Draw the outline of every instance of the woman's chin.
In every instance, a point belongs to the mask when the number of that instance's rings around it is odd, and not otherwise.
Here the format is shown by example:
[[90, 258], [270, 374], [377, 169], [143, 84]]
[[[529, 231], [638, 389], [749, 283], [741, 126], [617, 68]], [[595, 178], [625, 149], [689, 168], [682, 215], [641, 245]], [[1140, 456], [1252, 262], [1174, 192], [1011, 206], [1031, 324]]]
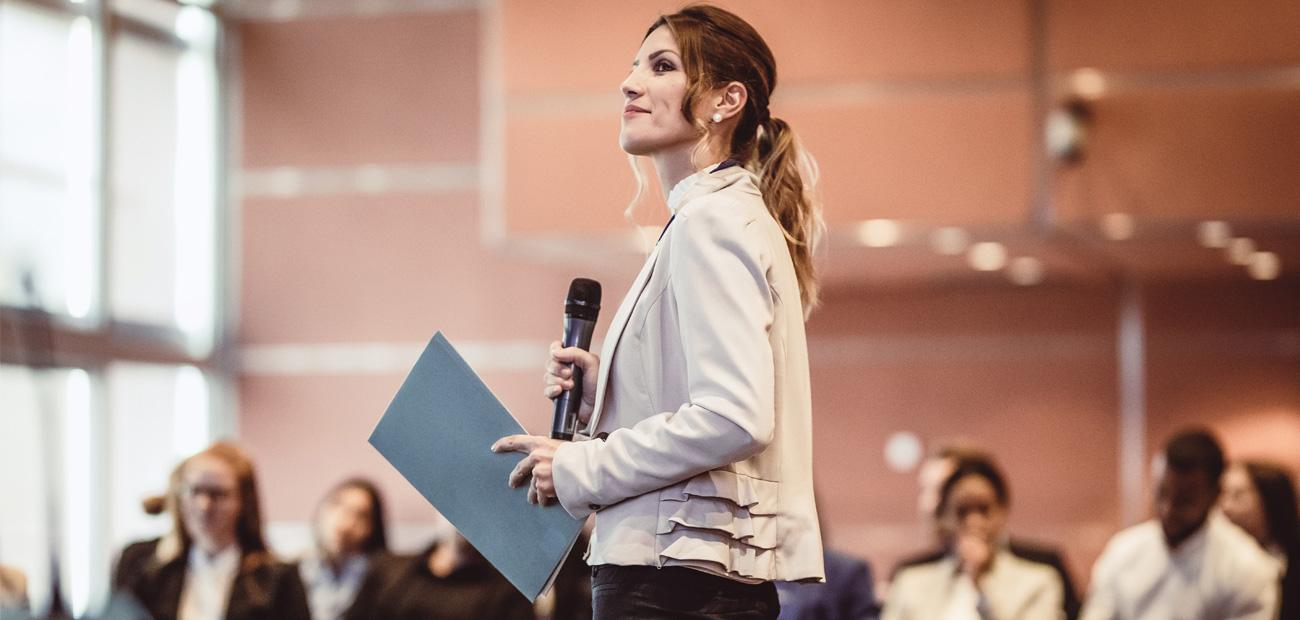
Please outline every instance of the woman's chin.
[[647, 155], [653, 151], [644, 141], [640, 141], [625, 135], [621, 135], [619, 142], [621, 149], [630, 155], [639, 156]]

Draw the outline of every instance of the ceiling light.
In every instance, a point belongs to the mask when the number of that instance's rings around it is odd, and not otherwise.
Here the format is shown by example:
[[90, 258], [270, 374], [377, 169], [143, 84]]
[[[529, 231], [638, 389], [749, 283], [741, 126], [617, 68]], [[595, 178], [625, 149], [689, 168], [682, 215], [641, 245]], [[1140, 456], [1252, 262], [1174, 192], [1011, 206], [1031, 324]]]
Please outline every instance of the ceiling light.
[[1094, 68], [1082, 68], [1073, 72], [1070, 77], [1070, 87], [1072, 92], [1079, 97], [1088, 100], [1096, 100], [1105, 95], [1108, 89], [1107, 81], [1103, 73]]
[[1244, 266], [1248, 264], [1256, 250], [1255, 242], [1249, 238], [1240, 237], [1232, 239], [1229, 243], [1227, 249], [1227, 256], [1229, 261], [1234, 264]]
[[886, 441], [884, 453], [886, 464], [893, 472], [904, 473], [914, 470], [921, 460], [922, 454], [922, 447], [920, 439], [915, 433], [908, 431], [901, 431], [891, 434]]
[[1198, 226], [1197, 236], [1199, 241], [1202, 246], [1209, 248], [1221, 249], [1226, 247], [1231, 239], [1231, 229], [1227, 222], [1215, 220], [1201, 222]]
[[1278, 255], [1272, 252], [1264, 251], [1259, 251], [1252, 254], [1247, 265], [1247, 270], [1251, 278], [1264, 281], [1276, 279], [1280, 273], [1280, 261]]
[[867, 247], [878, 248], [895, 246], [899, 241], [901, 236], [901, 229], [895, 221], [887, 219], [871, 219], [860, 223], [857, 228], [856, 235], [859, 242]]
[[941, 227], [933, 231], [930, 235], [930, 243], [933, 250], [938, 254], [952, 256], [959, 255], [966, 250], [970, 243], [970, 234], [960, 227]]
[[971, 246], [967, 254], [968, 261], [972, 268], [981, 271], [997, 271], [1003, 268], [1007, 261], [1007, 250], [1002, 244], [995, 242], [981, 242]]
[[1012, 259], [1007, 267], [1007, 276], [1014, 283], [1021, 286], [1032, 286], [1042, 282], [1045, 274], [1045, 269], [1042, 261], [1034, 257], [1025, 256]]

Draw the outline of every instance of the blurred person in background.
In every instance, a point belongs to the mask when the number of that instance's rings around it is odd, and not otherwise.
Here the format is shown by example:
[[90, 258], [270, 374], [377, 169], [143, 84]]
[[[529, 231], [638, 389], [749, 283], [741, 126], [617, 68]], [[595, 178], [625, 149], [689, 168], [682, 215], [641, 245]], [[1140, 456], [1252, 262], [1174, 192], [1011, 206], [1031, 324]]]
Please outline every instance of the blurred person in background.
[[[864, 560], [823, 545], [823, 561], [826, 581], [822, 583], [777, 582], [777, 587], [780, 609], [779, 620], [874, 620], [879, 617], [880, 607], [876, 599], [874, 576], [870, 564]], [[824, 514], [818, 502], [819, 528], [825, 541], [830, 538], [827, 527], [820, 517]]]
[[24, 610], [28, 609], [27, 582], [25, 574], [19, 569], [7, 566], [0, 565], [0, 610]]
[[365, 479], [353, 478], [340, 482], [328, 491], [317, 507], [313, 521], [314, 549], [303, 557], [298, 564], [300, 576], [306, 588], [313, 620], [341, 620], [353, 605], [367, 606], [375, 603], [357, 598], [363, 581], [378, 557], [388, 551], [383, 502], [376, 485]]
[[153, 544], [153, 552], [138, 569], [127, 569], [119, 562], [122, 586], [155, 620], [310, 620], [310, 615], [303, 585], [294, 566], [277, 561], [268, 550], [263, 538], [260, 505], [253, 463], [238, 447], [221, 441], [187, 459], [179, 466], [175, 489], [168, 495], [167, 508], [173, 519], [172, 531]]
[[822, 583], [777, 582], [778, 597], [781, 604], [779, 620], [874, 620], [879, 618], [880, 608], [875, 598], [875, 587], [873, 574], [869, 563], [851, 555], [824, 547], [823, 558], [826, 582]]
[[[893, 575], [910, 566], [932, 562], [945, 556], [952, 545], [953, 534], [947, 528], [943, 519], [939, 518], [937, 509], [943, 484], [964, 460], [993, 460], [986, 451], [967, 444], [950, 443], [941, 446], [931, 452], [918, 468], [918, 478], [919, 490], [917, 504], [919, 518], [928, 525], [935, 538], [936, 548], [905, 559], [896, 565]], [[1047, 565], [1057, 572], [1063, 586], [1062, 608], [1067, 620], [1074, 620], [1078, 617], [1081, 601], [1062, 554], [1058, 549], [1012, 537], [1007, 540], [1006, 549], [1013, 555], [1022, 559]]]
[[1287, 470], [1279, 464], [1261, 461], [1246, 461], [1233, 464], [1224, 475], [1221, 509], [1226, 517], [1253, 537], [1257, 543], [1278, 561], [1282, 575], [1279, 619], [1284, 620], [1300, 620], [1300, 519], [1297, 515], [1297, 495], [1293, 478]]
[[1005, 529], [1009, 512], [1009, 489], [1002, 473], [989, 457], [968, 455], [960, 461], [941, 486], [935, 515], [950, 541], [944, 555], [928, 562], [913, 564], [899, 571], [889, 589], [883, 616], [886, 620], [981, 619], [987, 618], [1037, 620], [1063, 617], [1063, 584], [1056, 571], [1046, 564], [1025, 560], [1011, 553], [1007, 547]]
[[1156, 518], [1126, 529], [1113, 537], [1095, 564], [1088, 600], [1083, 611], [1083, 620], [1128, 620], [1196, 618], [1272, 620], [1277, 610], [1278, 580], [1277, 564], [1248, 535], [1213, 509], [1219, 498], [1226, 461], [1218, 440], [1206, 430], [1192, 429], [1176, 433], [1165, 445], [1162, 463], [1157, 462]]
[[591, 571], [584, 559], [586, 549], [589, 542], [593, 521], [588, 519], [564, 561], [551, 589], [538, 598], [533, 606], [538, 620], [589, 620], [593, 617], [591, 585]]
[[498, 572], [458, 533], [442, 536], [426, 550], [413, 556], [395, 557], [382, 561], [367, 576], [358, 596], [359, 601], [344, 615], [349, 620], [534, 620], [534, 606]]

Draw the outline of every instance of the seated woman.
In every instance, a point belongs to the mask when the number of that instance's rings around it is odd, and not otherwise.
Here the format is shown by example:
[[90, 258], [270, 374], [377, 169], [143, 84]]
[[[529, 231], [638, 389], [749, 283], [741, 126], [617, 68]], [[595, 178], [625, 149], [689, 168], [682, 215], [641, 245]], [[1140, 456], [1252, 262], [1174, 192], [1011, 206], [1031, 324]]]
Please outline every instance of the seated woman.
[[353, 478], [338, 483], [325, 496], [317, 507], [313, 524], [315, 547], [299, 562], [299, 573], [306, 587], [313, 620], [340, 620], [353, 605], [367, 606], [374, 603], [358, 598], [358, 593], [365, 578], [381, 555], [388, 553], [383, 503], [377, 487], [367, 479]]
[[154, 544], [152, 554], [128, 570], [118, 570], [122, 589], [132, 595], [142, 608], [157, 620], [310, 620], [305, 591], [294, 567], [277, 561], [269, 552], [263, 538], [259, 498], [253, 464], [234, 444], [218, 443], [184, 461], [178, 469], [175, 485], [169, 491], [166, 503], [173, 520], [173, 530]]
[[934, 560], [906, 567], [897, 574], [888, 592], [883, 618], [889, 620], [980, 620], [994, 618], [1001, 620], [1042, 620], [1062, 617], [1063, 583], [1051, 566], [1022, 559], [1009, 552], [1004, 531], [1008, 515], [1009, 492], [1003, 475], [989, 458], [964, 459], [946, 479], [941, 489], [936, 516], [953, 535], [946, 554]]
[[1260, 461], [1245, 461], [1233, 465], [1224, 473], [1221, 508], [1225, 516], [1248, 533], [1279, 562], [1282, 576], [1279, 620], [1300, 620], [1300, 519], [1297, 515], [1297, 497], [1295, 485], [1289, 471], [1277, 464]]

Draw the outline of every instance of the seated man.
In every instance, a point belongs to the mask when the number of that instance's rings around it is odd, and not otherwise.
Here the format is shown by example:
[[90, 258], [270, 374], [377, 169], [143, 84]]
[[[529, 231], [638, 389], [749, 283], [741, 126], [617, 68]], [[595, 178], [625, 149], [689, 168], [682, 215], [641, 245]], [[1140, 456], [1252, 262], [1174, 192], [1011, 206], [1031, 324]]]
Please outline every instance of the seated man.
[[1220, 480], [1226, 463], [1217, 439], [1204, 430], [1190, 430], [1176, 434], [1165, 446], [1163, 466], [1157, 469], [1156, 518], [1127, 529], [1114, 536], [1095, 564], [1090, 593], [1082, 617], [1086, 620], [1159, 620], [1198, 618], [1270, 620], [1276, 616], [1278, 574], [1276, 565], [1247, 534], [1213, 510], [1220, 493]]

